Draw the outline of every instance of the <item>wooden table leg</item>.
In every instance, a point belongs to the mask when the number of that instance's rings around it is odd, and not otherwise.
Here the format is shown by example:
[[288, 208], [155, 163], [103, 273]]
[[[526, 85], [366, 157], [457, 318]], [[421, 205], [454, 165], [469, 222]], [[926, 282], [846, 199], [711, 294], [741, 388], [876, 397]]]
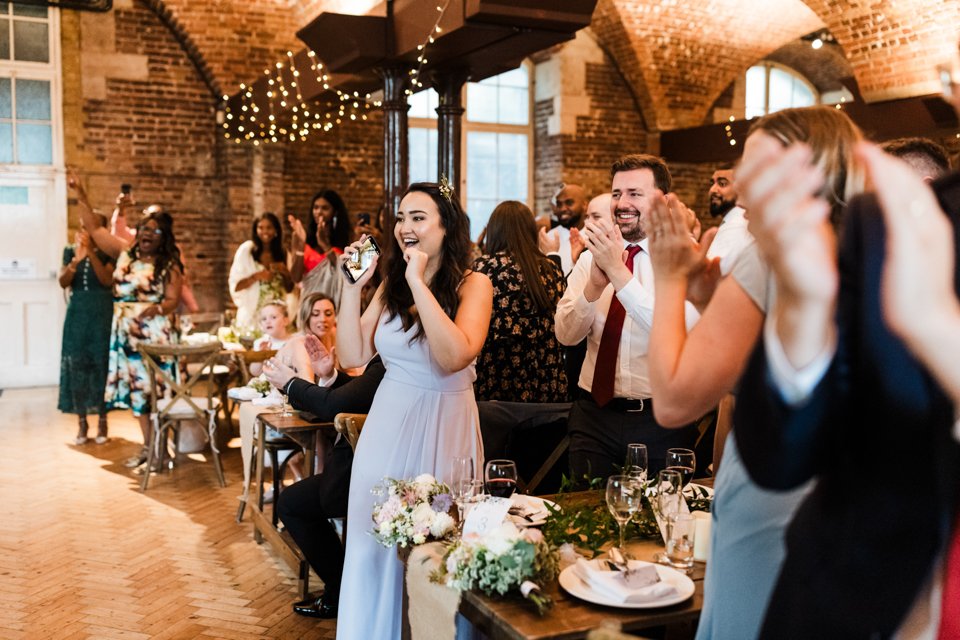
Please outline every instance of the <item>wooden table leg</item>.
[[[256, 475], [255, 479], [257, 496], [257, 508], [262, 515], [264, 505], [263, 477], [264, 469], [265, 443], [265, 426], [258, 416], [255, 420], [255, 426], [257, 429]], [[254, 537], [257, 544], [262, 543], [263, 539], [262, 535], [255, 521], [254, 526]]]

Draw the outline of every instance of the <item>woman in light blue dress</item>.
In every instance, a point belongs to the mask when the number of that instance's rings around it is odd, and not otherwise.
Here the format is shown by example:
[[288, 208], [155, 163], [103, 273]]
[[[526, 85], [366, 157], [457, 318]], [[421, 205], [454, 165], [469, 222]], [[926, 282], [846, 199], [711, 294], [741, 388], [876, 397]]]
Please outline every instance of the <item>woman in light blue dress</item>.
[[[739, 255], [730, 275], [719, 282], [697, 325], [687, 335], [682, 314], [682, 303], [705, 269], [705, 247], [698, 247], [683, 230], [683, 209], [672, 195], [653, 210], [651, 252], [656, 280], [654, 319], [651, 331], [649, 360], [654, 410], [659, 424], [679, 427], [707, 412], [735, 388], [762, 330], [765, 318], [774, 297], [769, 285], [768, 269], [754, 243], [750, 243]], [[705, 598], [697, 639], [750, 639], [758, 635], [770, 596], [784, 558], [784, 531], [811, 484], [786, 493], [763, 490], [750, 479], [738, 455], [735, 425], [725, 445], [716, 481], [712, 517], [711, 551], [705, 582]], [[853, 147], [863, 136], [844, 113], [827, 107], [782, 110], [754, 122], [744, 146], [744, 158], [765, 156], [768, 150], [800, 141], [812, 149], [812, 162], [820, 167], [825, 178], [824, 192], [833, 206], [831, 220], [838, 221], [845, 201], [863, 189], [863, 171], [852, 156]], [[749, 203], [741, 203], [749, 214]]]
[[[425, 472], [448, 481], [453, 457], [473, 457], [476, 469], [483, 469], [483, 452], [473, 388], [475, 360], [485, 340], [492, 309], [492, 284], [485, 274], [470, 271], [468, 221], [450, 187], [426, 183], [411, 184], [397, 211], [394, 235], [398, 247], [390, 247], [383, 266], [383, 282], [361, 317], [361, 289], [372, 276], [375, 264], [354, 283], [344, 280], [338, 321], [337, 352], [344, 367], [362, 366], [379, 352], [386, 368], [356, 448], [350, 487], [344, 573], [340, 595], [336, 636], [342, 640], [392, 640], [401, 636], [402, 565], [395, 550], [380, 546], [370, 534], [374, 501], [371, 489], [384, 478], [409, 479]], [[340, 262], [350, 259], [362, 244], [359, 240], [347, 248]]]

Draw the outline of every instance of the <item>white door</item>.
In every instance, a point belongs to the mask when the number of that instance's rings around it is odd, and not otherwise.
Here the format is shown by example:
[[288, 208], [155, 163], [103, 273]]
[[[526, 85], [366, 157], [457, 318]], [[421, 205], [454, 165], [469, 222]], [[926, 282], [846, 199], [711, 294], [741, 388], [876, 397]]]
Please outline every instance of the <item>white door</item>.
[[60, 349], [64, 311], [64, 296], [57, 280], [64, 243], [66, 193], [63, 177], [52, 170], [39, 172], [33, 169], [29, 175], [14, 171], [0, 172], [0, 388], [52, 385], [58, 384]]

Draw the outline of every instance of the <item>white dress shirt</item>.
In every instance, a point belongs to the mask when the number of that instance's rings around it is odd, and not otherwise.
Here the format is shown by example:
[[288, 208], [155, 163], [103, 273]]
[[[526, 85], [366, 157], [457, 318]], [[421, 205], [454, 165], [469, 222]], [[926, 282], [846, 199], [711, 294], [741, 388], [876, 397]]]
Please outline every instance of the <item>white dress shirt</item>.
[[[625, 248], [629, 244], [638, 244], [642, 249], [634, 258], [634, 278], [616, 294], [626, 312], [619, 349], [613, 392], [615, 398], [645, 399], [651, 396], [647, 358], [650, 330], [653, 318], [653, 272], [646, 239], [638, 243], [625, 243]], [[558, 304], [555, 318], [556, 336], [562, 344], [572, 346], [587, 338], [587, 350], [579, 378], [579, 387], [591, 392], [598, 350], [606, 318], [614, 292], [613, 286], [609, 283], [598, 299], [592, 303], [587, 301], [583, 292], [589, 279], [593, 258], [589, 251], [583, 251], [569, 276], [566, 291]], [[685, 305], [686, 325], [688, 332], [699, 318], [699, 314], [690, 302]]]
[[559, 241], [559, 246], [558, 251], [549, 254], [559, 256], [561, 263], [561, 269], [565, 277], [568, 277], [575, 265], [572, 256], [572, 252], [570, 242], [570, 230], [560, 224], [547, 232], [550, 235], [555, 234]]
[[735, 205], [724, 217], [712, 244], [707, 254], [708, 258], [720, 257], [721, 261], [720, 267], [722, 275], [727, 275], [730, 271], [742, 249], [753, 239], [748, 230], [748, 222], [745, 217], [745, 209]]

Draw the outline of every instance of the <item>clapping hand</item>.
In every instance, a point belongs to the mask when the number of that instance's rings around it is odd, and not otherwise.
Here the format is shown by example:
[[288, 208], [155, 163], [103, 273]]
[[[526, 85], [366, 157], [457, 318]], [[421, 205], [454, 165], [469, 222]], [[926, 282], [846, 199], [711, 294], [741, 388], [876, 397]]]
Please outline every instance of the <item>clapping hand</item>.
[[541, 252], [545, 254], [556, 253], [559, 251], [560, 243], [559, 234], [558, 230], [550, 231], [543, 227], [540, 227], [538, 231], [538, 245]]
[[292, 378], [295, 377], [295, 370], [275, 358], [270, 358], [263, 363], [262, 372], [264, 376], [273, 386], [279, 390], [283, 390]]
[[575, 264], [586, 247], [585, 239], [578, 228], [571, 228], [569, 236], [572, 262]]
[[673, 194], [655, 198], [651, 214], [652, 232], [649, 246], [652, 264], [657, 283], [677, 279], [686, 280], [687, 297], [700, 309], [706, 306], [720, 278], [720, 258], [708, 259], [707, 253], [716, 233], [716, 229], [708, 230], [699, 243], [691, 235], [690, 211]]
[[306, 231], [301, 221], [293, 215], [288, 215], [288, 223], [290, 224], [292, 232], [292, 236], [295, 241], [293, 246], [302, 248], [306, 242]]
[[311, 334], [304, 337], [304, 345], [313, 371], [321, 378], [327, 378], [331, 377], [335, 369], [336, 358], [335, 357], [335, 346], [328, 349], [317, 336]]

